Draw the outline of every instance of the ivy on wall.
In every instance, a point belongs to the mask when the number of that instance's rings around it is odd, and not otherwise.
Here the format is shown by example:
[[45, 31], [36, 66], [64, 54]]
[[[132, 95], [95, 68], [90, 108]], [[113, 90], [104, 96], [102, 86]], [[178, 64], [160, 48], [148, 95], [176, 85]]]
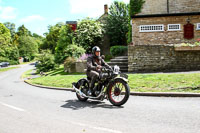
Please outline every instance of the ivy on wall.
[[[144, 0], [130, 0], [129, 10], [130, 22], [132, 18], [132, 16], [136, 15], [136, 14], [141, 12], [143, 5], [145, 2]], [[127, 39], [128, 44], [132, 42], [132, 27], [130, 23], [129, 25], [128, 40]]]

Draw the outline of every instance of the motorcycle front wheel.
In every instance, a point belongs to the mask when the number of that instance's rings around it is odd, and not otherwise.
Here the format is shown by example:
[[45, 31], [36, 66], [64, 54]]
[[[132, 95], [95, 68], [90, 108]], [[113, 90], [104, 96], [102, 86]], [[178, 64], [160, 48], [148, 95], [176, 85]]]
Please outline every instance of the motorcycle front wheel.
[[129, 97], [130, 93], [130, 89], [128, 84], [122, 79], [115, 79], [114, 83], [111, 84], [108, 89], [108, 98], [111, 103], [115, 106], [120, 106], [126, 103]]

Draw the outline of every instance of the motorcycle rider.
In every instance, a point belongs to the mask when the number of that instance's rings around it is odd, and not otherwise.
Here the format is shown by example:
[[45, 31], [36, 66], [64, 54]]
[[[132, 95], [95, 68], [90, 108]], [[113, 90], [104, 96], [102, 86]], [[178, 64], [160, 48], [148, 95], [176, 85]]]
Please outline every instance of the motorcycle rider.
[[91, 78], [91, 84], [89, 88], [88, 95], [92, 95], [93, 90], [95, 83], [95, 81], [98, 79], [99, 75], [100, 71], [101, 73], [102, 66], [104, 66], [110, 68], [112, 67], [108, 65], [100, 55], [100, 48], [97, 46], [96, 46], [92, 48], [92, 56], [88, 57], [87, 62], [87, 71], [86, 73], [89, 78]]

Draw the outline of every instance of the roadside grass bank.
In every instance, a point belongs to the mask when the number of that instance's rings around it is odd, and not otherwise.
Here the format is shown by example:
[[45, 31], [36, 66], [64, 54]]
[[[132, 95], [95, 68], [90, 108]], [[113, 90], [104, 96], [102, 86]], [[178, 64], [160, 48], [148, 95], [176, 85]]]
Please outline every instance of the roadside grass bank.
[[[132, 92], [185, 92], [196, 93], [200, 93], [200, 73], [188, 73], [186, 74], [129, 74], [129, 85], [130, 87]], [[54, 87], [68, 88], [72, 88], [72, 84], [73, 82], [77, 82], [80, 78], [84, 78], [87, 76], [84, 74], [77, 73], [71, 74], [67, 74], [60, 69], [55, 71], [49, 72], [47, 76], [44, 76], [27, 80], [28, 83], [39, 85]], [[27, 74], [25, 75], [28, 75], [28, 71]]]
[[9, 67], [5, 68], [0, 68], [0, 74], [2, 72], [9, 71], [9, 70], [18, 68], [20, 67]]

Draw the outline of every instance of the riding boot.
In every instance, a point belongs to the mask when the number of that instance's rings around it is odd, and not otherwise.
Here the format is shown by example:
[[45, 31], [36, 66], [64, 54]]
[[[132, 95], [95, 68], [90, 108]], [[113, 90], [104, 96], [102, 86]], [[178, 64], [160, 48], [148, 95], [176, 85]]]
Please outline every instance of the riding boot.
[[91, 83], [89, 88], [88, 95], [92, 95], [93, 91], [94, 91], [94, 87], [96, 79], [94, 78], [92, 78]]

